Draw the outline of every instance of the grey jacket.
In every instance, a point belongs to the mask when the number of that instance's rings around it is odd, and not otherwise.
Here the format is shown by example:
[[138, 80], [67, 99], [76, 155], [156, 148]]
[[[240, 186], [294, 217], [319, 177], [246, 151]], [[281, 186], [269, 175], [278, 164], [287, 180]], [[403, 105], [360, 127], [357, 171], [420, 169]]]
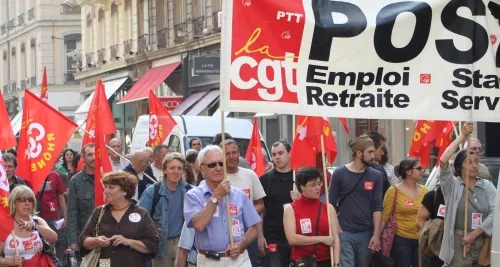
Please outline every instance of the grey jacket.
[[[452, 168], [449, 166], [444, 170], [439, 168], [439, 179], [446, 205], [446, 213], [443, 238], [439, 258], [444, 261], [445, 264], [450, 264], [453, 258], [454, 253], [455, 221], [460, 200], [465, 189], [465, 184], [461, 178], [457, 178], [454, 176]], [[480, 227], [486, 235], [491, 236], [492, 232], [495, 206], [496, 190], [492, 183], [489, 181], [481, 178], [475, 185], [484, 189], [487, 193], [489, 205], [489, 212], [487, 217], [483, 221]]]
[[94, 209], [95, 202], [94, 197], [94, 179], [82, 170], [73, 176], [70, 182], [67, 203], [67, 211], [68, 243], [78, 243], [79, 237], [83, 230]]

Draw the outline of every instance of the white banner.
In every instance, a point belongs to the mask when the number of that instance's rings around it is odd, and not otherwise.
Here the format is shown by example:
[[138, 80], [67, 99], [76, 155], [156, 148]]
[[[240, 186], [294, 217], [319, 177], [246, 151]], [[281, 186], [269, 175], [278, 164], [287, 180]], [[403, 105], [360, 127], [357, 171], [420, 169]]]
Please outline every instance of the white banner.
[[224, 2], [224, 17], [221, 66], [222, 109], [226, 111], [283, 113], [335, 117], [364, 118], [448, 120], [467, 120], [500, 122], [500, 86], [497, 66], [500, 30], [498, 22], [491, 13], [499, 8], [493, 1], [481, 0], [429, 0], [423, 1], [365, 0], [337, 1], [305, 0], [292, 2], [279, 0], [238, 0]]

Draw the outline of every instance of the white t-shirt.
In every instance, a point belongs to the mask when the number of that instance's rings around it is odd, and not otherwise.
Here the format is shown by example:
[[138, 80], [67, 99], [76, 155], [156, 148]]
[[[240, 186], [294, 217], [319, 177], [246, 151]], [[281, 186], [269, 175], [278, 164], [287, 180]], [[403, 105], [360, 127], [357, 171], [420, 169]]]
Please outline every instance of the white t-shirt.
[[120, 164], [115, 164], [111, 159], [110, 157], [110, 160], [113, 172], [114, 171], [120, 171], [122, 170], [129, 165], [129, 163], [123, 159], [121, 157], [119, 163]]
[[152, 164], [151, 163], [151, 167], [153, 174], [157, 180], [157, 181], [161, 181], [161, 180], [164, 175], [162, 170], [157, 168]]
[[266, 195], [264, 190], [260, 182], [258, 177], [254, 171], [247, 169], [243, 168], [239, 168], [238, 172], [234, 174], [228, 174], [227, 177], [231, 184], [233, 186], [242, 190], [249, 198], [252, 201], [258, 200], [264, 198]]
[[[17, 244], [18, 250], [19, 255], [25, 259], [25, 260], [29, 260], [42, 251], [43, 245], [40, 236], [37, 231], [31, 233], [29, 238], [16, 237]], [[15, 250], [15, 246], [12, 234], [10, 234], [5, 241], [4, 248], [4, 253], [6, 258], [13, 258], [16, 253]]]

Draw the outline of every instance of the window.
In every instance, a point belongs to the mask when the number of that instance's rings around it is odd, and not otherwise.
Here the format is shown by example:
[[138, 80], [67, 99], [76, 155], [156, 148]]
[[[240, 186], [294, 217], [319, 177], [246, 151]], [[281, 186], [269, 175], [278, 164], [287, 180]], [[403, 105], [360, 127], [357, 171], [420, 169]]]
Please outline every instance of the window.
[[125, 0], [125, 4], [124, 6], [125, 10], [124, 15], [124, 19], [123, 24], [124, 22], [123, 33], [124, 39], [125, 41], [133, 39], [132, 38], [132, 24], [133, 26], [132, 18], [133, 20], [132, 13], [131, 0]]
[[106, 32], [105, 13], [103, 7], [101, 7], [98, 12], [99, 33], [99, 47], [100, 49], [104, 49], [106, 44]]
[[145, 28], [145, 13], [144, 15], [145, 10], [147, 10], [145, 6], [146, 5], [146, 1], [144, 0], [139, 0], [138, 3], [138, 36], [141, 36], [146, 33]]
[[185, 1], [183, 0], [174, 0], [174, 10], [173, 15], [174, 25], [177, 25], [183, 23], [185, 19]]
[[213, 3], [212, 1], [213, 8], [212, 8], [214, 13], [222, 10], [222, 0], [213, 0]]
[[156, 5], [156, 16], [157, 30], [159, 31], [163, 29], [168, 28], [168, 5], [167, 0], [157, 0]]
[[118, 39], [119, 35], [118, 30], [118, 7], [114, 1], [111, 6], [111, 45], [115, 45], [118, 44], [119, 40]]
[[181, 152], [182, 152], [181, 141], [181, 139], [176, 135], [171, 135], [169, 139], [168, 145], [170, 149], [170, 151]]
[[87, 23], [86, 32], [85, 45], [86, 53], [92, 53], [93, 51], [93, 34], [92, 19], [92, 15], [90, 11], [87, 15]]
[[193, 20], [200, 17], [204, 15], [204, 1], [202, 0], [192, 0], [192, 14]]
[[36, 57], [37, 59], [36, 46], [36, 38], [35, 40], [34, 38], [30, 40], [30, 75], [31, 73], [30, 80], [30, 87], [35, 87], [36, 85], [37, 66], [37, 62]]
[[16, 52], [16, 47], [12, 47], [11, 50], [11, 61], [10, 65], [11, 67], [10, 78], [10, 82], [12, 85], [12, 90], [15, 90], [16, 88], [17, 75], [17, 71]]
[[[8, 70], [9, 68], [8, 59], [7, 55], [8, 51], [4, 50], [2, 54], [4, 55], [3, 62], [3, 84], [2, 84], [4, 87], [9, 85], [9, 74]], [[5, 93], [7, 92], [2, 92]]]
[[26, 77], [26, 70], [27, 72], [26, 65], [26, 57], [25, 48], [25, 44], [24, 41], [21, 45], [20, 54], [20, 81], [21, 85], [20, 88], [21, 90], [25, 89], [26, 83], [25, 85]]
[[77, 62], [76, 57], [68, 56], [67, 57], [68, 53], [69, 53], [78, 49], [77, 44], [77, 42], [81, 40], [81, 35], [79, 34], [70, 34], [65, 36], [64, 37], [64, 42], [65, 50], [63, 57], [65, 57], [66, 58], [65, 63], [65, 74], [64, 72], [65, 79], [65, 83], [71, 83], [75, 82], [74, 74], [76, 73], [77, 69]]

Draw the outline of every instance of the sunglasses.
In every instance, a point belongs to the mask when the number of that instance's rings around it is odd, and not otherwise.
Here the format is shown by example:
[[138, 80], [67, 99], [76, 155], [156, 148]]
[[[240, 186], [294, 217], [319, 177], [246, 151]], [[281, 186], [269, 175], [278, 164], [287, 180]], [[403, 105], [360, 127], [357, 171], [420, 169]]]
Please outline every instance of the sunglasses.
[[423, 169], [422, 167], [415, 167], [417, 168], [412, 168], [420, 171], [424, 170]]
[[221, 167], [225, 166], [224, 165], [222, 161], [220, 162], [215, 162], [207, 164], [202, 163], [204, 164], [203, 165], [207, 166], [209, 168], [214, 168], [218, 165]]
[[22, 198], [17, 198], [16, 201], [19, 202], [24, 203], [28, 202], [29, 203], [33, 203], [34, 201], [34, 199], [29, 197], [20, 197]]

